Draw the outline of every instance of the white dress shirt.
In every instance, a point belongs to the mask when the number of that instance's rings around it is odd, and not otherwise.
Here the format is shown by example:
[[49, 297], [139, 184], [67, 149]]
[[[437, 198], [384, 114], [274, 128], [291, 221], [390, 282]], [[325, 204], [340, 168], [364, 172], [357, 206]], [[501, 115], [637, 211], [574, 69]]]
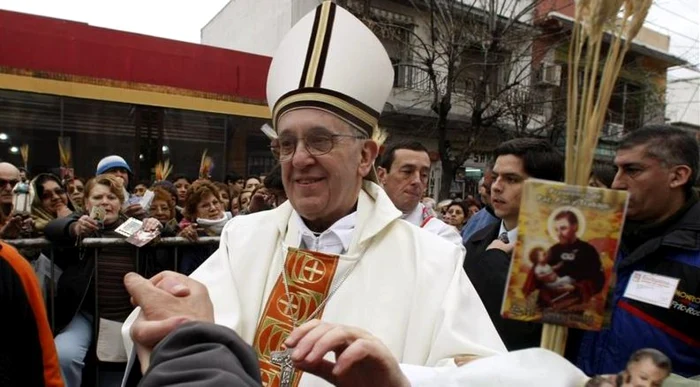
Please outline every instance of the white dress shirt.
[[502, 220], [500, 227], [498, 235], [499, 237], [502, 233], [507, 232], [509, 243], [514, 243], [517, 239], [517, 232], [518, 228], [516, 227], [511, 230], [507, 230], [505, 227], [504, 223]]
[[335, 222], [331, 227], [319, 234], [310, 230], [295, 210], [292, 215], [298, 223], [300, 231], [299, 235], [300, 241], [298, 245], [302, 248], [323, 253], [339, 255], [347, 252], [351, 243], [356, 222], [357, 212], [349, 214]]

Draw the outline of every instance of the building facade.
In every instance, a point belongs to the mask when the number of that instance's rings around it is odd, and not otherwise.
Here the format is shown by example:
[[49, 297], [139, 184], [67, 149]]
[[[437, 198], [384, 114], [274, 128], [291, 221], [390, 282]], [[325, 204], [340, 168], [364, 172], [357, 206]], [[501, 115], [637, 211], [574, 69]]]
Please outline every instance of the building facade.
[[80, 177], [92, 177], [99, 159], [110, 154], [122, 155], [131, 166], [137, 180], [151, 180], [156, 162], [168, 159], [174, 164], [174, 172], [196, 178], [201, 155], [206, 150], [214, 160], [213, 178], [222, 179], [230, 170], [242, 174], [261, 174], [270, 170], [274, 163], [265, 138], [258, 129], [270, 117], [265, 101], [265, 82], [270, 58], [200, 45], [93, 27], [86, 24], [0, 10], [0, 103], [0, 159], [21, 166], [23, 162], [18, 151], [22, 145], [29, 145], [28, 166], [32, 174], [53, 171], [60, 165], [58, 142], [61, 137], [70, 146], [75, 174]]
[[[414, 2], [403, 0], [337, 0], [338, 4], [348, 9], [368, 24], [383, 43], [395, 67], [394, 89], [383, 113], [380, 125], [390, 132], [389, 141], [408, 138], [421, 140], [430, 150], [435, 170], [441, 170], [435, 105], [446, 99], [451, 106], [446, 121], [449, 152], [462, 166], [454, 171], [452, 189], [460, 196], [477, 191], [478, 175], [465, 172], [483, 168], [496, 144], [510, 138], [528, 136], [544, 137], [561, 146], [565, 144], [567, 55], [574, 12], [574, 0], [500, 0], [493, 2], [469, 1], [445, 1], [441, 12], [450, 14], [447, 18], [467, 27], [455, 26], [436, 17], [435, 9], [417, 7]], [[628, 55], [612, 98], [605, 127], [598, 148], [598, 160], [611, 160], [617, 142], [625, 132], [646, 124], [664, 122], [666, 69], [685, 62], [668, 54], [670, 40], [668, 36], [643, 28]], [[319, 0], [262, 0], [237, 0], [229, 2], [215, 18], [202, 29], [202, 41], [207, 44], [271, 55], [287, 30], [302, 16], [318, 5]], [[243, 42], [238, 39], [254, 28], [263, 28], [254, 40]], [[441, 173], [434, 173], [430, 193], [436, 197]], [[455, 34], [455, 39], [435, 42], [436, 30], [441, 34]]]
[[[666, 106], [664, 102], [667, 87], [666, 76], [668, 68], [685, 64], [685, 61], [670, 54], [670, 37], [642, 26], [642, 28], [626, 56], [609, 105], [605, 125], [598, 144], [596, 159], [603, 162], [610, 162], [614, 156], [616, 145], [625, 133], [648, 124], [663, 124]], [[542, 31], [541, 37], [534, 42], [532, 66], [535, 70], [534, 86], [540, 88], [545, 95], [544, 111], [551, 116], [566, 111], [566, 89], [569, 75], [567, 69], [570, 35], [573, 24], [575, 8], [574, 0], [541, 0], [536, 9], [536, 23]], [[560, 136], [557, 142], [563, 147], [564, 138]]]

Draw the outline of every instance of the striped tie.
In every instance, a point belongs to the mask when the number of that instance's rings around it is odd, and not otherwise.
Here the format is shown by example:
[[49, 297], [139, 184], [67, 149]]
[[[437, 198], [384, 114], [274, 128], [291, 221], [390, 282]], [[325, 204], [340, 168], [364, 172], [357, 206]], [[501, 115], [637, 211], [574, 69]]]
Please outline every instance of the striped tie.
[[499, 240], [507, 244], [510, 243], [507, 232], [502, 232], [498, 237]]

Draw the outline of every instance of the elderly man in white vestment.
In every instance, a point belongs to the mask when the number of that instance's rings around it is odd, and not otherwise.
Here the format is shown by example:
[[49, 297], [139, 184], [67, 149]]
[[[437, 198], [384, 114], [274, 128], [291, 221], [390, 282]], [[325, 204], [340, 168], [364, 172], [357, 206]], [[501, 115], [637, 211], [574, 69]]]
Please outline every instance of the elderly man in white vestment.
[[[455, 356], [486, 356], [506, 351], [480, 299], [462, 269], [463, 248], [400, 220], [401, 213], [377, 184], [373, 164], [378, 152], [378, 119], [392, 88], [394, 75], [390, 60], [380, 41], [354, 15], [330, 2], [325, 2], [298, 22], [283, 40], [274, 57], [268, 75], [267, 96], [277, 137], [272, 148], [280, 161], [284, 186], [289, 200], [276, 209], [233, 218], [222, 231], [220, 248], [190, 277], [206, 285], [212, 302], [215, 322], [233, 329], [256, 350], [265, 386], [323, 386], [329, 384], [313, 374], [322, 375], [327, 364], [320, 358], [305, 363], [285, 349], [285, 340], [297, 327], [312, 319], [320, 322], [305, 324], [304, 339], [286, 345], [310, 352], [331, 359], [344, 353], [354, 341], [373, 334], [400, 363], [425, 366], [454, 366]], [[129, 327], [138, 312], [134, 312], [123, 328], [127, 348], [130, 352]], [[139, 355], [148, 354], [148, 345], [140, 346]]]

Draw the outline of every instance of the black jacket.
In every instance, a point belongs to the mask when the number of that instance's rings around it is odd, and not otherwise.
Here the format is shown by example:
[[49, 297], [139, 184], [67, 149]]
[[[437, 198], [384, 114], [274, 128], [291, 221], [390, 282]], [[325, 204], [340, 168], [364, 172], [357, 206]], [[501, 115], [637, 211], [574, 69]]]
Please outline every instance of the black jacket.
[[[75, 213], [70, 216], [53, 220], [46, 225], [45, 232], [45, 237], [52, 242], [64, 263], [63, 272], [57, 284], [55, 300], [55, 332], [60, 332], [72, 319], [79, 310], [84, 310], [91, 314], [95, 314], [95, 293], [93, 281], [95, 268], [95, 249], [77, 247], [76, 238], [70, 234], [70, 228], [83, 214]], [[165, 269], [173, 269], [173, 267], [161, 267], [154, 247], [144, 247], [139, 250], [137, 266], [141, 275], [149, 277]], [[114, 231], [126, 218], [120, 215], [120, 219], [113, 225], [91, 236], [109, 238], [124, 237]], [[172, 255], [169, 251], [166, 255]]]
[[497, 238], [501, 223], [497, 222], [475, 233], [465, 245], [467, 251], [464, 263], [464, 269], [480, 297], [501, 338], [509, 351], [540, 346], [541, 324], [528, 323], [502, 318], [500, 312], [503, 299], [511, 261], [511, 257], [501, 250], [496, 249], [486, 250], [490, 243]]
[[12, 247], [2, 242], [0, 246], [0, 304], [2, 308], [2, 318], [0, 318], [0, 387], [54, 387], [63, 385], [52, 334], [45, 310], [41, 292], [31, 265]]
[[[261, 386], [261, 376], [255, 351], [233, 331], [226, 327], [210, 323], [195, 322], [182, 325], [163, 339], [154, 349], [151, 356], [150, 368], [140, 381], [139, 387], [164, 386], [196, 386], [201, 387], [216, 386], [255, 387]], [[135, 386], [139, 379], [138, 367], [134, 366], [126, 386]]]

